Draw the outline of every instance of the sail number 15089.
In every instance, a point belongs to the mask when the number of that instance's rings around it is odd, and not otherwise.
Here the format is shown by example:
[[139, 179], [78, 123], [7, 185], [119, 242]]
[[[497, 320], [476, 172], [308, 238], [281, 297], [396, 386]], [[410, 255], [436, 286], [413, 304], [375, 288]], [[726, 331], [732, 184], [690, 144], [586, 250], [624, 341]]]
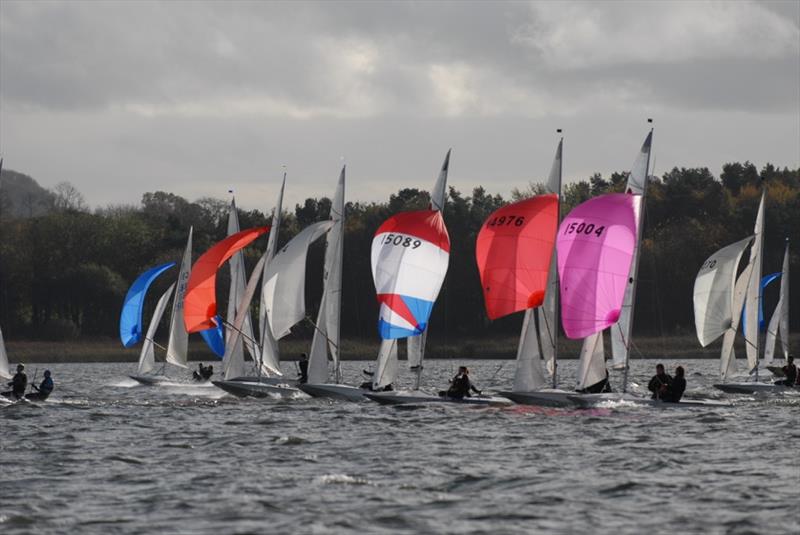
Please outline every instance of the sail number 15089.
[[563, 234], [567, 235], [575, 233], [589, 235], [593, 234], [597, 237], [601, 236], [605, 229], [605, 226], [596, 226], [592, 223], [579, 222], [573, 222], [566, 226]]

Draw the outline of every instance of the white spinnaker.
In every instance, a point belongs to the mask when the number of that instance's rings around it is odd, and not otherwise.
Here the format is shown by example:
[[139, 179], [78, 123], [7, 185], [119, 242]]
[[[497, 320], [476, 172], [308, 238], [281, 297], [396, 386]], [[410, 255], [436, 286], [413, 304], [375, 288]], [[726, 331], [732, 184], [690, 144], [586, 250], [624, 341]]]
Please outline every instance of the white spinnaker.
[[[231, 362], [231, 355], [233, 348], [239, 345], [239, 340], [247, 334], [242, 331], [242, 327], [245, 321], [250, 315], [250, 306], [263, 272], [263, 266], [266, 260], [266, 254], [263, 254], [257, 263], [252, 272], [238, 308], [235, 314], [232, 326], [228, 326], [227, 331], [230, 332], [229, 342], [226, 346], [226, 353], [223, 359], [223, 365], [226, 380], [236, 377], [244, 375], [244, 361]], [[265, 370], [270, 373], [279, 373], [279, 371], [268, 367]], [[262, 362], [262, 370], [264, 366]]]
[[647, 190], [647, 182], [653, 132], [651, 129], [634, 163], [627, 181], [626, 192], [640, 195], [638, 209], [637, 238], [632, 260], [628, 284], [626, 288], [618, 322], [610, 328], [613, 363], [614, 368], [627, 368], [631, 342], [634, 309], [643, 226], [645, 201]]
[[9, 365], [8, 358], [4, 341], [2, 331], [0, 328], [0, 377], [6, 379], [10, 379], [12, 376], [9, 369]]
[[753, 268], [753, 264], [748, 264], [739, 276], [734, 287], [732, 317], [730, 327], [724, 334], [721, 352], [720, 368], [721, 378], [724, 381], [736, 372], [735, 354], [733, 345], [740, 320], [749, 284], [752, 278]]
[[[226, 319], [230, 322], [235, 319], [235, 315], [244, 294], [247, 280], [245, 270], [243, 253], [239, 251], [229, 259], [231, 277]], [[242, 330], [245, 335], [244, 344], [242, 338], [238, 338], [238, 342], [230, 349], [231, 356], [225, 369], [226, 377], [230, 368], [237, 369], [244, 369], [244, 358], [243, 345], [246, 347], [254, 361], [258, 362], [260, 358], [254, 339], [252, 324], [248, 314], [243, 323]], [[235, 202], [232, 198], [229, 215], [228, 226], [228, 236], [237, 233], [240, 229]], [[226, 330], [226, 353], [227, 355], [232, 333]]]
[[746, 350], [749, 370], [754, 370], [758, 367], [759, 347], [759, 310], [761, 291], [763, 244], [764, 214], [765, 192], [762, 192], [757, 215], [754, 231], [755, 238], [750, 253], [750, 263], [752, 270], [745, 303], [745, 321], [744, 330], [746, 345]]
[[193, 230], [190, 226], [188, 239], [182, 260], [178, 277], [171, 315], [171, 322], [167, 347], [166, 362], [184, 368], [188, 368], [188, 333], [185, 328], [183, 315], [184, 299], [192, 263], [192, 238]]
[[582, 390], [597, 383], [606, 378], [607, 373], [604, 358], [603, 331], [600, 331], [585, 338], [580, 357], [577, 376], [578, 382], [577, 389]]
[[701, 346], [706, 346], [724, 334], [726, 330], [730, 328], [734, 313], [734, 289], [739, 262], [744, 251], [754, 237], [750, 236], [717, 251], [704, 262], [695, 279], [693, 295], [696, 332]]
[[[439, 174], [431, 192], [431, 209], [440, 211], [444, 208], [447, 196], [447, 181], [449, 170], [449, 162], [452, 148], [446, 152], [446, 156]], [[409, 361], [417, 362], [418, 370], [421, 371], [421, 364], [424, 354], [424, 347], [426, 343], [427, 335], [427, 326], [420, 340], [412, 342], [407, 345], [407, 357]], [[418, 372], [416, 384], [418, 389], [420, 376]]]
[[155, 310], [148, 327], [140, 355], [137, 373], [144, 374], [152, 370], [155, 364], [154, 349], [154, 337], [161, 319], [165, 310], [171, 294], [175, 286], [173, 282], [162, 295], [157, 303]]
[[377, 390], [382, 388], [394, 382], [397, 376], [398, 370], [397, 339], [386, 339], [382, 340], [378, 355], [375, 372], [373, 376], [373, 388]]
[[280, 354], [278, 345], [268, 324], [265, 288], [263, 283], [266, 279], [266, 271], [277, 250], [277, 241], [280, 230], [282, 215], [282, 204], [286, 181], [286, 173], [284, 173], [281, 187], [273, 214], [270, 233], [267, 244], [266, 257], [262, 277], [262, 286], [260, 296], [259, 318], [260, 348], [262, 365], [275, 369], [279, 369]]
[[[543, 304], [536, 309], [538, 324], [534, 319], [533, 309], [526, 310], [518, 346], [513, 387], [513, 391], [529, 391], [541, 389], [547, 386], [541, 360], [543, 358], [547, 371], [553, 375], [553, 387], [556, 381], [555, 370], [555, 362], [557, 350], [557, 319], [558, 297], [557, 257], [554, 245]], [[560, 196], [562, 172], [562, 157], [563, 137], [559, 142], [546, 186], [548, 193], [554, 193]]]
[[323, 221], [309, 225], [280, 250], [270, 262], [267, 271], [264, 286], [269, 324], [274, 336], [278, 340], [290, 333], [291, 328], [305, 317], [305, 284], [307, 252], [310, 245], [317, 239], [330, 230], [334, 223], [330, 221]]
[[542, 364], [537, 337], [537, 331], [534, 318], [534, 309], [527, 309], [524, 316], [523, 325], [517, 352], [515, 374], [513, 382], [513, 390], [519, 392], [535, 391], [547, 387], [547, 380], [542, 369]]
[[779, 300], [768, 325], [765, 341], [765, 349], [764, 356], [765, 364], [769, 364], [773, 362], [776, 339], [779, 335], [784, 357], [787, 360], [789, 354], [788, 337], [789, 299], [789, 245], [787, 239], [782, 267]]

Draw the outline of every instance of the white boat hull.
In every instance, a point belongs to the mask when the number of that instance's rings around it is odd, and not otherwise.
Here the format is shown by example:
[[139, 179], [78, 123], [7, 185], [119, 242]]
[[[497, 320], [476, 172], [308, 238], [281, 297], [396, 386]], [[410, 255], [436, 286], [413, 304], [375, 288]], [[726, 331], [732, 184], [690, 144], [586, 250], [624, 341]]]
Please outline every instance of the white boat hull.
[[747, 382], [741, 383], [726, 383], [712, 385], [716, 388], [724, 392], [734, 394], [755, 394], [762, 393], [766, 394], [773, 393], [778, 394], [786, 392], [800, 392], [799, 388], [788, 386], [765, 383]]
[[341, 400], [358, 402], [367, 400], [363, 394], [370, 393], [370, 391], [349, 385], [337, 384], [302, 384], [297, 387], [307, 394], [313, 397], [338, 399]]
[[493, 405], [508, 405], [512, 402], [506, 398], [497, 396], [475, 396], [458, 399], [422, 393], [423, 392], [366, 392], [362, 395], [369, 399], [385, 405], [406, 405], [440, 403], [446, 403], [472, 405], [482, 405], [486, 406]]
[[619, 404], [627, 404], [645, 407], [649, 407], [666, 409], [671, 408], [680, 408], [703, 407], [709, 408], [720, 407], [732, 407], [730, 403], [718, 400], [700, 399], [683, 399], [678, 402], [666, 402], [638, 396], [633, 394], [625, 393], [604, 393], [600, 394], [588, 394], [572, 396], [570, 398], [579, 408], [591, 408], [602, 407], [606, 405]]
[[238, 397], [254, 397], [258, 398], [273, 397], [287, 397], [304, 396], [303, 392], [296, 388], [289, 385], [276, 385], [257, 382], [233, 381], [211, 381], [214, 385], [223, 390]]

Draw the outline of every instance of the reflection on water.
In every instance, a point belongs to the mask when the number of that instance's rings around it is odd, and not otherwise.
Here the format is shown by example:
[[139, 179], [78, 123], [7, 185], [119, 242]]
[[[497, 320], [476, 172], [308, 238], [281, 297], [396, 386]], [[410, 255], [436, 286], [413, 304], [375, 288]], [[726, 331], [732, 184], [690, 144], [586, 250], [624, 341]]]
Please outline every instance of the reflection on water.
[[[3, 534], [24, 533], [447, 533], [796, 533], [800, 465], [787, 461], [799, 439], [800, 397], [789, 395], [770, 398], [734, 397], [734, 408], [666, 410], [620, 407], [583, 411], [521, 406], [498, 408], [439, 405], [400, 410], [375, 404], [303, 399], [236, 399], [209, 385], [186, 384], [172, 371], [177, 383], [147, 388], [126, 378], [132, 364], [66, 364], [50, 366], [58, 387], [47, 404], [0, 405], [0, 530]], [[470, 361], [471, 375], [479, 388], [508, 388], [514, 368], [511, 361]], [[717, 361], [683, 361], [689, 383], [687, 396], [721, 396], [710, 387], [716, 379]], [[442, 389], [461, 361], [427, 361], [424, 378], [426, 389]], [[633, 361], [633, 391], [643, 391], [656, 361]], [[356, 384], [366, 363], [345, 363], [345, 376]], [[563, 361], [559, 368], [563, 378], [572, 377], [576, 361]], [[285, 373], [294, 375], [294, 363], [285, 363]], [[664, 361], [670, 372], [678, 362]]]

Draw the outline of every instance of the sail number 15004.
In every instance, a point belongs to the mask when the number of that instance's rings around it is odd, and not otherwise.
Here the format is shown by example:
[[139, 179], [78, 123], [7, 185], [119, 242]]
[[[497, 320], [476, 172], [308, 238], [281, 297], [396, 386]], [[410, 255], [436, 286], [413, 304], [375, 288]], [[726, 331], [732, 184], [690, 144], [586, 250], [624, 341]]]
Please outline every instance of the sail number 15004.
[[573, 222], [565, 227], [563, 234], [567, 235], [575, 233], [580, 234], [591, 235], [593, 234], [597, 237], [601, 237], [606, 227], [604, 226], [597, 226], [593, 223], [577, 222]]
[[421, 240], [413, 238], [409, 236], [395, 234], [389, 233], [384, 238], [381, 243], [384, 245], [399, 246], [415, 249], [421, 246], [422, 242]]

